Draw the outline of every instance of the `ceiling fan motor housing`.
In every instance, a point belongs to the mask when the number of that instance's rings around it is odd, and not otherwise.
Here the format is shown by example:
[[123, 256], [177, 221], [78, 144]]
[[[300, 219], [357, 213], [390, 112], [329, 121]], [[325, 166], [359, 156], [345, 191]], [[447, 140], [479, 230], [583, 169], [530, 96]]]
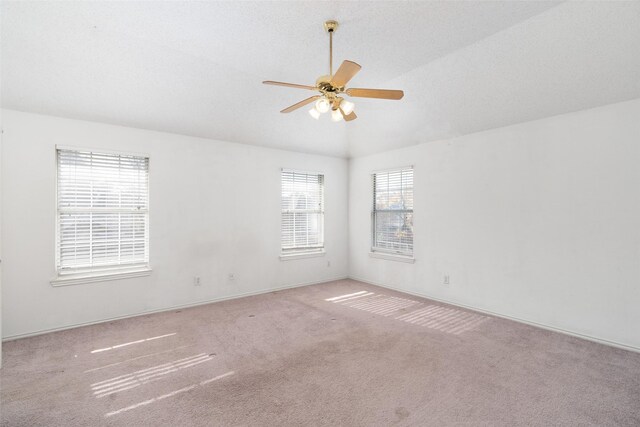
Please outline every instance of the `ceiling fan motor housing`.
[[318, 89], [326, 95], [335, 93], [336, 94], [342, 92], [344, 88], [334, 87], [331, 83], [331, 76], [327, 75], [324, 75], [319, 77], [316, 81], [316, 85]]

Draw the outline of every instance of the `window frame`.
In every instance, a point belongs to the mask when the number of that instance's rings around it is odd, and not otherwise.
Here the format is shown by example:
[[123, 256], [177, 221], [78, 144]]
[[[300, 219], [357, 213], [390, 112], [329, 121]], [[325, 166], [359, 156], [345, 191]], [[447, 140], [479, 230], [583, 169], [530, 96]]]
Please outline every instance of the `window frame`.
[[[281, 168], [280, 171], [280, 260], [284, 261], [288, 260], [317, 257], [325, 255], [325, 222], [326, 204], [325, 200], [326, 180], [326, 176], [323, 172], [303, 170], [288, 168]], [[303, 174], [306, 175], [312, 175], [320, 177], [321, 198], [320, 209], [306, 209], [307, 213], [313, 213], [320, 214], [321, 246], [313, 247], [294, 247], [286, 249], [283, 246], [283, 215], [286, 213], [295, 213], [295, 211], [290, 212], [286, 212], [282, 209], [283, 195], [283, 173]]]
[[409, 209], [377, 209], [376, 175], [381, 174], [388, 174], [396, 172], [402, 172], [411, 170], [412, 174], [412, 192], [414, 188], [414, 181], [415, 169], [413, 165], [400, 167], [389, 169], [373, 171], [371, 174], [372, 195], [371, 224], [371, 234], [370, 257], [410, 263], [415, 262], [414, 253], [414, 240], [413, 225], [412, 223], [411, 244], [411, 251], [393, 250], [382, 247], [376, 246], [377, 238], [376, 232], [377, 228], [377, 213], [401, 213], [405, 214], [410, 213], [413, 218], [414, 212], [414, 206]]
[[[150, 262], [151, 257], [150, 244], [150, 192], [151, 156], [145, 153], [75, 146], [61, 145], [56, 144], [54, 152], [55, 172], [55, 195], [54, 199], [55, 207], [55, 231], [54, 248], [55, 276], [49, 283], [55, 287], [139, 277], [151, 275], [152, 270]], [[124, 264], [113, 264], [65, 272], [60, 269], [60, 255], [59, 251], [60, 239], [60, 213], [58, 201], [59, 197], [59, 150], [87, 152], [107, 155], [130, 156], [143, 158], [147, 159], [147, 204], [145, 228], [146, 238], [146, 244], [145, 248], [146, 260], [138, 263]]]

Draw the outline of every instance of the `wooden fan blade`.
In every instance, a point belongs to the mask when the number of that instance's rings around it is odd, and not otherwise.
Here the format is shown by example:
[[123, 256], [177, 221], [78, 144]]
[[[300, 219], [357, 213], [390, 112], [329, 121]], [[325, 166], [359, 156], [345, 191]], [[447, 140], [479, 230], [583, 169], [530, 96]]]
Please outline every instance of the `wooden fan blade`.
[[282, 110], [281, 113], [288, 113], [304, 106], [316, 100], [321, 97], [320, 95], [316, 95], [308, 98]]
[[341, 108], [339, 109], [345, 121], [351, 121], [356, 119], [357, 117], [357, 116], [353, 110], [350, 114], [346, 115], [344, 111]]
[[314, 86], [302, 85], [289, 83], [273, 81], [263, 81], [263, 84], [280, 86], [296, 88], [301, 89], [316, 90], [318, 89]]
[[345, 60], [333, 76], [330, 83], [333, 87], [343, 87], [360, 71], [361, 67], [360, 65], [356, 63], [351, 61]]
[[404, 94], [402, 90], [395, 90], [373, 89], [352, 88], [345, 91], [350, 96], [356, 97], [373, 98], [383, 99], [398, 100], [403, 98]]

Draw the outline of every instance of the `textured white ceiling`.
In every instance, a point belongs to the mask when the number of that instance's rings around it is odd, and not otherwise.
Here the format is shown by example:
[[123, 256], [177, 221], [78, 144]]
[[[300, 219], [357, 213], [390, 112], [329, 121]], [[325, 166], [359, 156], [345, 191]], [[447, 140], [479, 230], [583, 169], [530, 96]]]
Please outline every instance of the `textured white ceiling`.
[[[2, 107], [278, 148], [340, 156], [356, 156], [640, 97], [640, 2], [283, 2], [1, 2]], [[278, 80], [311, 85], [328, 69], [328, 38], [321, 25], [326, 19], [336, 19], [342, 23], [334, 38], [334, 63], [350, 58], [364, 67], [351, 83], [352, 87], [397, 88], [406, 91], [402, 101], [355, 99], [358, 120], [350, 123], [312, 120], [304, 108], [284, 116], [279, 110], [309, 96], [310, 92], [262, 85], [261, 80]]]

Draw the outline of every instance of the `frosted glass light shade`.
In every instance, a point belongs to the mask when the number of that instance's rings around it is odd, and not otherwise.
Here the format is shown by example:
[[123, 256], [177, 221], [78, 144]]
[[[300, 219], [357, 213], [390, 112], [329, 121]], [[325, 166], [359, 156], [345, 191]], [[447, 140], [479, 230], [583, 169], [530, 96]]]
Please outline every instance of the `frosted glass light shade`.
[[345, 115], [349, 115], [354, 110], [355, 104], [346, 100], [343, 99], [340, 104], [340, 108], [344, 111]]
[[332, 110], [331, 115], [331, 120], [335, 122], [341, 121], [343, 118], [341, 113], [337, 108], [336, 110]]
[[315, 104], [315, 106], [316, 110], [320, 113], [326, 113], [330, 108], [330, 103], [324, 98], [320, 98], [322, 99], [317, 100]]
[[313, 108], [309, 110], [309, 114], [315, 119], [318, 120], [320, 116], [320, 113], [315, 109], [317, 108]]

